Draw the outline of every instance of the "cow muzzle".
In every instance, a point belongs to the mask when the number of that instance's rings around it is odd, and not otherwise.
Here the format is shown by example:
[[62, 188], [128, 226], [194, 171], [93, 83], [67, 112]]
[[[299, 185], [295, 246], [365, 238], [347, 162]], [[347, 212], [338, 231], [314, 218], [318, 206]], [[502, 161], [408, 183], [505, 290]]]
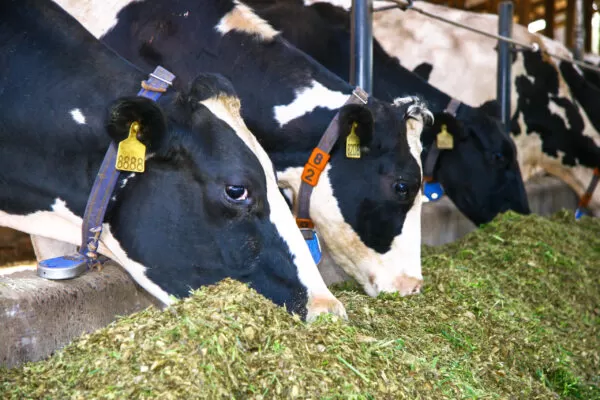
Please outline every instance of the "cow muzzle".
[[403, 273], [400, 274], [394, 277], [390, 277], [385, 279], [377, 279], [373, 276], [369, 277], [369, 282], [363, 286], [365, 290], [370, 296], [375, 297], [381, 293], [397, 293], [404, 297], [409, 295], [420, 294], [423, 284], [423, 279], [418, 277], [409, 276]]

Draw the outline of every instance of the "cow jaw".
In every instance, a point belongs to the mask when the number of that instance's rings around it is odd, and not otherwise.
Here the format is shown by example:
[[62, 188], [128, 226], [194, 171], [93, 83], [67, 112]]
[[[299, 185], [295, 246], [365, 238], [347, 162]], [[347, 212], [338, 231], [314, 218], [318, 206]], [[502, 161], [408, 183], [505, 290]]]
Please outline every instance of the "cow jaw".
[[[394, 238], [391, 249], [384, 254], [380, 254], [364, 244], [354, 229], [345, 221], [337, 200], [334, 196], [329, 177], [330, 164], [321, 175], [318, 185], [314, 188], [311, 198], [310, 214], [320, 236], [327, 246], [334, 261], [351, 276], [359, 282], [369, 296], [376, 296], [382, 292], [399, 292], [402, 296], [420, 291], [422, 279], [420, 256], [420, 240], [421, 197], [419, 194], [406, 217], [402, 233]], [[280, 184], [283, 188], [292, 190], [296, 201], [303, 167], [290, 167], [278, 174]]]
[[346, 313], [344, 307], [329, 290], [320, 274], [307, 246], [300, 232], [297, 228], [295, 221], [285, 200], [278, 188], [272, 164], [266, 152], [246, 126], [240, 114], [240, 100], [234, 97], [220, 96], [202, 102], [212, 113], [233, 128], [236, 133], [253, 152], [258, 159], [266, 175], [267, 189], [267, 196], [270, 207], [270, 220], [277, 230], [280, 236], [287, 244], [297, 269], [299, 279], [306, 288], [308, 293], [307, 320], [312, 320], [319, 314], [328, 312], [346, 318]]

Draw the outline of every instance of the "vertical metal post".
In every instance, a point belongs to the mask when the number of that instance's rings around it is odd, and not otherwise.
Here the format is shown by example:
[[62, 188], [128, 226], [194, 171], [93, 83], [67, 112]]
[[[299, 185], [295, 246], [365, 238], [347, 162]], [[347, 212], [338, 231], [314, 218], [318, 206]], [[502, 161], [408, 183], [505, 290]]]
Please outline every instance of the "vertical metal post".
[[[511, 68], [512, 62], [511, 45], [503, 41], [499, 41], [498, 46], [497, 81], [497, 100], [500, 106], [501, 118], [507, 132], [510, 132], [511, 104], [510, 94], [511, 92]], [[512, 28], [513, 6], [512, 1], [502, 1], [499, 5], [498, 9], [499, 19], [498, 34], [507, 37], [512, 37]]]
[[371, 95], [372, 91], [372, 26], [373, 0], [352, 0], [351, 25], [351, 48], [350, 83], [361, 88]]
[[584, 53], [585, 30], [584, 11], [584, 0], [575, 0], [575, 13], [574, 17], [575, 21], [575, 36], [573, 53], [575, 60], [582, 60]]

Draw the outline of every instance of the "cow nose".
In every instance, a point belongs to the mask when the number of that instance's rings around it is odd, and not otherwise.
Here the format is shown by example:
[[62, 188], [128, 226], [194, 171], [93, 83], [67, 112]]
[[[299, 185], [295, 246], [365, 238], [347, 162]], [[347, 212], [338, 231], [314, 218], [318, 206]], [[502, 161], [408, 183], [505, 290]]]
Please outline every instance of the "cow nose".
[[423, 284], [423, 280], [418, 278], [412, 277], [405, 275], [401, 275], [395, 278], [394, 285], [397, 290], [401, 296], [405, 296], [420, 293]]

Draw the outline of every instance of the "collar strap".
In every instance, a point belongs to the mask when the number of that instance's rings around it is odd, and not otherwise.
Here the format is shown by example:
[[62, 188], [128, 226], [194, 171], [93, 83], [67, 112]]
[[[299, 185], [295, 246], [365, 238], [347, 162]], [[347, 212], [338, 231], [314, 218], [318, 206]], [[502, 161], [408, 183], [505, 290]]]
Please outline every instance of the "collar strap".
[[600, 168], [594, 168], [593, 176], [588, 187], [585, 192], [582, 196], [579, 202], [578, 206], [576, 210], [575, 215], [576, 220], [578, 220], [584, 215], [585, 211], [589, 204], [592, 198], [592, 196], [600, 180]]
[[[108, 204], [113, 193], [120, 174], [116, 168], [117, 146], [111, 141], [95, 180], [87, 202], [82, 223], [82, 243], [78, 253], [41, 261], [38, 265], [37, 274], [43, 278], [52, 279], [69, 279], [80, 275], [90, 268], [101, 265], [108, 259], [98, 254], [99, 242], [102, 231], [102, 225]], [[146, 81], [142, 81], [142, 88], [137, 95], [157, 101], [172, 83], [175, 76], [159, 65]]]
[[[303, 170], [296, 206], [297, 206], [296, 218], [297, 226], [301, 229], [314, 230], [314, 224], [310, 217], [310, 199], [314, 186], [316, 186], [322, 172], [325, 168], [330, 158], [330, 152], [337, 141], [339, 137], [339, 110], [330, 123], [320, 140], [316, 148], [314, 148]], [[369, 96], [366, 92], [359, 87], [356, 87], [352, 94], [347, 100], [344, 105], [355, 104], [367, 104]], [[313, 232], [303, 231], [305, 239], [310, 239]]]
[[[102, 231], [102, 224], [108, 203], [113, 192], [120, 173], [115, 167], [116, 163], [117, 151], [115, 143], [111, 142], [93, 186], [92, 191], [89, 197], [83, 220], [82, 244], [80, 251], [88, 260], [88, 262], [95, 262], [98, 257], [97, 251], [99, 238]], [[149, 75], [149, 79], [141, 82], [142, 89], [138, 92], [137, 96], [144, 97], [157, 101], [172, 83], [175, 75], [158, 65], [154, 72]]]
[[[436, 138], [434, 138], [427, 155], [423, 168], [423, 180], [429, 183], [434, 182], [433, 175], [434, 177], [434, 172], [441, 150], [438, 148]], [[456, 118], [458, 110], [462, 103], [458, 100], [452, 97], [443, 112], [455, 118]]]
[[454, 98], [451, 98], [444, 111], [446, 113], [450, 115], [455, 118], [456, 118], [458, 110], [462, 103], [458, 100]]

